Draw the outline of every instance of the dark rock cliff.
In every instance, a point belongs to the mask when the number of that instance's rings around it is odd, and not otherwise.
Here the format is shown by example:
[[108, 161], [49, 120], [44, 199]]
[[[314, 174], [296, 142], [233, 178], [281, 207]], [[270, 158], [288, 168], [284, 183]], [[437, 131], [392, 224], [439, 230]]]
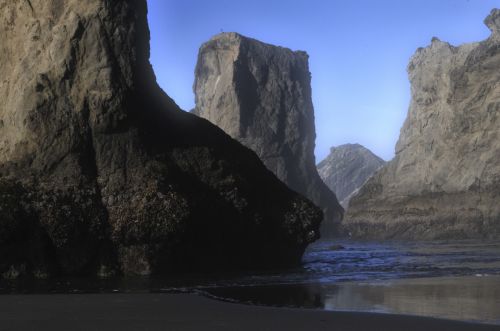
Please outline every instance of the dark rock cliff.
[[343, 207], [347, 208], [350, 199], [358, 190], [377, 170], [383, 166], [386, 162], [366, 148], [358, 144], [347, 144], [336, 147], [332, 147], [328, 156], [317, 165], [319, 175], [325, 183], [336, 195]]
[[334, 232], [343, 216], [343, 210], [335, 196], [322, 181], [317, 172], [314, 155], [315, 137], [314, 111], [311, 97], [310, 74], [308, 67], [308, 55], [302, 51], [294, 52], [288, 49], [267, 44], [233, 33], [221, 33], [200, 47], [195, 74], [196, 114], [212, 122], [246, 146], [255, 151], [267, 167], [291, 188], [307, 197], [323, 209], [325, 217], [323, 232]]
[[41, 278], [57, 274], [145, 274], [176, 271], [182, 269], [273, 267], [297, 264], [307, 244], [317, 239], [321, 213], [312, 203], [289, 189], [263, 165], [256, 155], [207, 121], [182, 111], [157, 85], [149, 61], [149, 37], [145, 0], [29, 0], [20, 1], [0, 0], [0, 101], [0, 270], [8, 278], [29, 273]]
[[434, 37], [430, 46], [417, 50], [408, 67], [411, 86], [412, 101], [396, 149], [396, 157], [377, 173], [350, 202], [346, 225], [351, 234], [359, 237], [428, 239], [445, 238], [500, 238], [500, 10], [496, 9], [484, 21], [493, 33], [488, 39], [478, 43], [467, 44], [455, 47]]

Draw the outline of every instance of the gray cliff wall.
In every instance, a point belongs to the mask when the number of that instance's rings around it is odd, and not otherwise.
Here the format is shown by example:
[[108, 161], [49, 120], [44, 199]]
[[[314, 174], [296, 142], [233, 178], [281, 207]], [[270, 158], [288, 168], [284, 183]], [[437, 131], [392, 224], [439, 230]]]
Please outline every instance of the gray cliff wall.
[[320, 179], [315, 166], [314, 152], [315, 140], [314, 110], [311, 98], [310, 75], [308, 67], [308, 55], [304, 52], [294, 52], [288, 49], [267, 44], [233, 33], [221, 33], [200, 47], [196, 69], [194, 88], [196, 96], [196, 104], [195, 113], [217, 125], [234, 138], [257, 153], [267, 167], [291, 188], [307, 197], [324, 210], [326, 231], [334, 232], [344, 214], [335, 196]]
[[434, 37], [431, 46], [417, 50], [408, 67], [412, 98], [408, 114], [396, 147], [396, 157], [364, 186], [358, 195], [351, 200], [346, 225], [352, 235], [362, 237], [397, 238], [449, 238], [500, 237], [500, 10], [493, 10], [485, 22], [492, 32], [491, 36], [485, 41], [455, 47]]
[[174, 271], [179, 269], [238, 268], [262, 267], [298, 264], [306, 245], [317, 238], [322, 212], [307, 200], [289, 189], [267, 170], [255, 154], [235, 141], [209, 122], [182, 111], [157, 85], [149, 60], [149, 37], [146, 0], [38, 0], [22, 1], [0, 0], [0, 101], [0, 271], [0, 275], [10, 277], [28, 274], [43, 277], [59, 274], [145, 274]]
[[342, 206], [346, 209], [351, 198], [375, 172], [383, 166], [386, 162], [366, 148], [358, 144], [346, 144], [336, 147], [332, 147], [328, 156], [317, 165], [319, 175], [325, 183], [336, 195]]

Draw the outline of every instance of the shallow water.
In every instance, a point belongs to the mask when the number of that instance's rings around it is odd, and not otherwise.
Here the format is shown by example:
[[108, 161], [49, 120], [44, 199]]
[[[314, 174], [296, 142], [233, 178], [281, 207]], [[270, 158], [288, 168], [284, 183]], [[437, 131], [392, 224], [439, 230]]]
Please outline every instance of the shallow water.
[[500, 243], [483, 241], [437, 242], [370, 242], [340, 241], [332, 242], [324, 241], [312, 245], [304, 255], [303, 265], [295, 269], [258, 272], [193, 275], [179, 275], [168, 277], [105, 279], [58, 279], [45, 281], [37, 280], [0, 281], [0, 293], [98, 293], [121, 292], [196, 292], [223, 300], [254, 304], [336, 310], [345, 310], [411, 314], [500, 324]]
[[389, 279], [475, 275], [491, 275], [500, 274], [500, 242], [474, 241], [442, 242], [397, 242], [381, 243], [359, 242], [347, 242], [339, 243], [346, 248], [335, 251], [329, 249], [332, 245], [328, 242], [321, 242], [312, 246], [304, 257], [304, 267], [315, 280], [322, 282], [381, 280]]
[[[253, 304], [323, 309], [405, 314], [500, 324], [500, 243], [483, 241], [390, 243], [351, 242], [347, 241], [342, 243], [321, 242], [312, 246], [305, 255], [303, 268], [283, 275], [262, 275], [245, 278], [236, 286], [225, 286], [206, 289], [210, 296], [224, 300]], [[339, 249], [339, 243], [343, 248]]]

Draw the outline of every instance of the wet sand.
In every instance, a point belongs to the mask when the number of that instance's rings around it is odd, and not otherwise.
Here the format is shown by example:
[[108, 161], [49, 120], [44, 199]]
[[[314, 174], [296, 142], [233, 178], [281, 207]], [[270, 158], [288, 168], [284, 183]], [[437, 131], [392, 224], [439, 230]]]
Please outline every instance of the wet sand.
[[400, 315], [344, 312], [333, 312], [317, 310], [264, 307], [227, 303], [209, 299], [195, 294], [162, 294], [137, 293], [131, 294], [17, 295], [0, 295], [0, 330], [172, 330], [253, 330], [325, 330], [350, 331], [365, 330], [404, 331], [421, 330], [425, 331], [500, 330], [500, 326], [476, 324], [429, 318]]
[[500, 325], [500, 276], [470, 276], [466, 277], [437, 277], [414, 279], [404, 279], [364, 283], [344, 283], [338, 285], [334, 294], [325, 297], [323, 309], [332, 310], [352, 310], [359, 311], [414, 315], [459, 320], [484, 322]]
[[238, 286], [207, 289], [208, 293], [214, 297], [229, 301], [249, 303], [266, 306], [294, 307], [301, 308], [313, 308], [332, 311], [351, 311], [375, 313], [385, 313], [420, 316], [486, 323], [500, 325], [500, 276], [488, 275], [490, 276], [476, 276], [415, 278], [386, 280], [382, 281], [325, 283], [268, 285], [262, 286]]

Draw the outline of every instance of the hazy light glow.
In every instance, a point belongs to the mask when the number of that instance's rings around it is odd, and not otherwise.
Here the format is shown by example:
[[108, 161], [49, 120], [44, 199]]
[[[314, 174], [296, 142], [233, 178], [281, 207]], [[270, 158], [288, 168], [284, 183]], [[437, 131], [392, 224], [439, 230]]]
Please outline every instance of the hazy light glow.
[[319, 163], [328, 153], [330, 147], [346, 143], [361, 143], [386, 160], [393, 158], [395, 145], [409, 105], [410, 91], [406, 70], [409, 59], [418, 47], [426, 47], [434, 36], [456, 45], [467, 42], [478, 41], [488, 37], [489, 31], [482, 22], [492, 8], [500, 6], [500, 0], [252, 0], [148, 0], [151, 35], [151, 59], [160, 85], [185, 111], [194, 108], [194, 97], [192, 87], [198, 50], [201, 44], [217, 33], [234, 31], [265, 42], [290, 48], [294, 50], [306, 50], [309, 54], [316, 122], [316, 158]]

